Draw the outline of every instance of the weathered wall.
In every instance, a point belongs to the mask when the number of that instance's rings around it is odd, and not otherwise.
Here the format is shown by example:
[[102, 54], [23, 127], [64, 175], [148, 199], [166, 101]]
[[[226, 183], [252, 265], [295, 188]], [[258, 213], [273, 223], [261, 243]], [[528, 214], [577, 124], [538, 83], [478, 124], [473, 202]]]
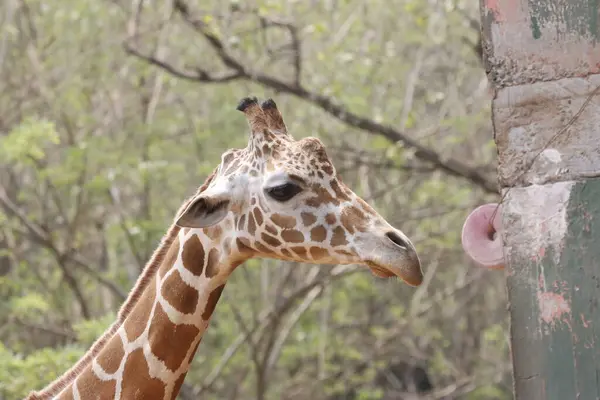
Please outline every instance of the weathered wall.
[[544, 399], [563, 400], [600, 398], [600, 313], [598, 306], [600, 295], [600, 179], [591, 179], [600, 176], [600, 76], [600, 45], [600, 0], [481, 0], [485, 55], [488, 75], [497, 90], [493, 104], [493, 120], [499, 159], [499, 181], [506, 196], [503, 203], [503, 235], [511, 327], [511, 345], [513, 357], [516, 399], [531, 400]]
[[493, 83], [499, 87], [510, 86], [569, 77], [583, 77], [600, 72], [600, 0], [481, 0], [482, 18], [482, 27], [484, 35], [484, 49], [489, 76]]
[[575, 120], [574, 117], [593, 93], [600, 85], [600, 75], [591, 75], [585, 78], [566, 78], [557, 80], [503, 88], [498, 91], [493, 107], [494, 111], [493, 119], [495, 130], [495, 138], [499, 155], [499, 179], [501, 187], [511, 187], [517, 185], [539, 184], [585, 177], [600, 176], [600, 94], [589, 102]]

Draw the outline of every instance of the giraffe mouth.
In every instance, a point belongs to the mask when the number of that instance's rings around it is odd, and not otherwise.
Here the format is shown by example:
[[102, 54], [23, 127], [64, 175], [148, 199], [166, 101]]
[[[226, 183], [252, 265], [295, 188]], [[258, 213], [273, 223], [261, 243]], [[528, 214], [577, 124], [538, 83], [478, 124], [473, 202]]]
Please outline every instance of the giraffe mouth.
[[368, 261], [367, 260], [367, 265], [371, 271], [373, 275], [383, 278], [390, 278], [395, 276], [397, 275], [388, 269], [380, 266], [372, 262]]

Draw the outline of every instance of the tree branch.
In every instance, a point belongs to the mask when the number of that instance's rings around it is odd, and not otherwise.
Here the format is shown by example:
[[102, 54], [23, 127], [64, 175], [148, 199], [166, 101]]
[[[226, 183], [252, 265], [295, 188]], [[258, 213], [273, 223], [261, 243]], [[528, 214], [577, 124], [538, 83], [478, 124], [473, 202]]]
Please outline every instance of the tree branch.
[[3, 187], [0, 186], [0, 205], [11, 215], [18, 219], [25, 227], [31, 239], [35, 242], [47, 248], [56, 256], [57, 260], [68, 260], [80, 267], [87, 273], [109, 289], [122, 301], [126, 298], [126, 295], [117, 285], [103, 277], [96, 271], [91, 268], [87, 262], [71, 252], [72, 250], [61, 252], [54, 244], [46, 232], [39, 226], [28, 219], [25, 215], [10, 199], [7, 195]]
[[352, 127], [384, 137], [394, 143], [401, 143], [407, 148], [414, 152], [414, 156], [430, 163], [438, 169], [451, 175], [468, 180], [488, 193], [499, 194], [496, 182], [480, 172], [477, 168], [472, 167], [454, 158], [448, 158], [392, 127], [378, 123], [371, 119], [355, 114], [332, 98], [309, 90], [298, 82], [290, 83], [273, 76], [264, 74], [259, 71], [251, 71], [245, 67], [244, 63], [229, 52], [224, 44], [203, 22], [193, 18], [189, 10], [189, 6], [182, 0], [175, 0], [174, 7], [184, 21], [205, 38], [220, 60], [229, 70], [220, 77], [212, 77], [204, 70], [197, 68], [195, 73], [186, 72], [170, 63], [150, 55], [145, 54], [129, 45], [129, 39], [125, 43], [125, 48], [128, 53], [159, 67], [177, 77], [191, 81], [207, 83], [216, 83], [229, 82], [235, 80], [245, 80], [254, 82], [276, 91], [294, 96], [320, 108], [339, 120]]
[[201, 388], [194, 394], [199, 396], [213, 385], [237, 351], [251, 336], [262, 331], [271, 325], [274, 319], [279, 318], [285, 314], [292, 308], [296, 301], [305, 297], [316, 287], [322, 287], [334, 280], [338, 279], [361, 270], [355, 266], [349, 266], [341, 265], [333, 268], [328, 275], [323, 278], [319, 277], [315, 277], [296, 289], [276, 306], [273, 306], [263, 312], [250, 328], [238, 335], [220, 358], [219, 362], [203, 382]]

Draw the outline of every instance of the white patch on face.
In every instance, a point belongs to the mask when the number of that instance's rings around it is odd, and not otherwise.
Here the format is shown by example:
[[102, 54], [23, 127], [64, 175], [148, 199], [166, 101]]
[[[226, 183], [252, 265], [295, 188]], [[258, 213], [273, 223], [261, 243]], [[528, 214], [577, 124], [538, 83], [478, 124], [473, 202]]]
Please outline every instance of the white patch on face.
[[249, 190], [252, 190], [251, 184], [252, 180], [256, 180], [256, 178], [252, 178], [247, 175], [243, 174], [235, 175], [233, 177], [229, 182], [231, 193], [232, 199], [236, 200], [240, 200], [246, 197], [245, 195], [247, 194]]
[[290, 181], [288, 174], [283, 170], [279, 170], [266, 174], [264, 178], [264, 188], [271, 187], [281, 185], [286, 183]]
[[251, 186], [252, 180], [256, 180], [256, 178], [252, 178], [247, 175], [241, 174], [235, 174], [237, 175], [224, 176], [220, 176], [215, 179], [203, 193], [206, 197], [227, 199], [232, 202], [232, 206], [241, 204], [247, 197], [247, 193], [253, 189]]

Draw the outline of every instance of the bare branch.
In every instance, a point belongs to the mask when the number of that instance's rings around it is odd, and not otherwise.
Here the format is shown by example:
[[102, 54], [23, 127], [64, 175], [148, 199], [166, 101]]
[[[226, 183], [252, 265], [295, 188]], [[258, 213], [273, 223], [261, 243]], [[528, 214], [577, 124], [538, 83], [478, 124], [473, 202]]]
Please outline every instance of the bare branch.
[[48, 323], [41, 324], [25, 320], [21, 318], [15, 317], [10, 320], [25, 328], [30, 329], [46, 332], [51, 334], [57, 336], [64, 338], [70, 341], [75, 341], [77, 338], [74, 332], [71, 330], [47, 324]]
[[250, 336], [261, 331], [271, 325], [273, 319], [279, 317], [288, 312], [295, 302], [305, 296], [316, 287], [320, 287], [333, 280], [342, 278], [360, 270], [354, 266], [336, 266], [331, 270], [329, 275], [324, 278], [313, 279], [297, 289], [277, 305], [265, 310], [248, 330], [237, 336], [221, 357], [219, 362], [203, 382], [201, 388], [195, 393], [200, 394], [212, 386], [221, 374], [225, 367], [243, 343], [247, 341]]
[[35, 242], [49, 249], [55, 256], [59, 260], [68, 260], [80, 267], [89, 275], [108, 288], [122, 301], [126, 298], [125, 294], [117, 285], [103, 277], [89, 266], [89, 263], [72, 253], [72, 250], [61, 253], [50, 239], [47, 233], [39, 226], [28, 219], [25, 215], [10, 199], [7, 195], [3, 187], [0, 186], [0, 205], [11, 215], [18, 219], [26, 228], [30, 238]]
[[268, 357], [265, 368], [267, 374], [272, 369], [279, 358], [285, 342], [295, 326], [305, 312], [309, 309], [310, 305], [314, 302], [323, 291], [324, 285], [313, 288], [308, 294], [307, 294], [301, 303], [293, 312], [281, 329], [271, 349], [270, 354], [267, 353]]
[[174, 7], [186, 22], [205, 38], [229, 71], [219, 78], [210, 77], [205, 71], [198, 67], [196, 73], [190, 73], [182, 70], [163, 60], [143, 54], [126, 44], [126, 48], [129, 53], [163, 69], [171, 74], [180, 78], [198, 82], [211, 83], [219, 83], [239, 79], [252, 81], [279, 92], [289, 94], [315, 105], [351, 127], [382, 136], [394, 143], [401, 143], [414, 152], [415, 157], [430, 163], [435, 167], [451, 175], [468, 180], [488, 193], [499, 194], [496, 181], [484, 175], [476, 168], [468, 165], [458, 159], [446, 157], [432, 149], [427, 147], [393, 127], [378, 123], [371, 119], [355, 114], [331, 98], [309, 90], [300, 84], [282, 81], [276, 77], [247, 69], [241, 61], [233, 56], [226, 48], [224, 44], [215, 34], [211, 33], [203, 22], [195, 19], [191, 16], [188, 5], [182, 0], [175, 0]]

